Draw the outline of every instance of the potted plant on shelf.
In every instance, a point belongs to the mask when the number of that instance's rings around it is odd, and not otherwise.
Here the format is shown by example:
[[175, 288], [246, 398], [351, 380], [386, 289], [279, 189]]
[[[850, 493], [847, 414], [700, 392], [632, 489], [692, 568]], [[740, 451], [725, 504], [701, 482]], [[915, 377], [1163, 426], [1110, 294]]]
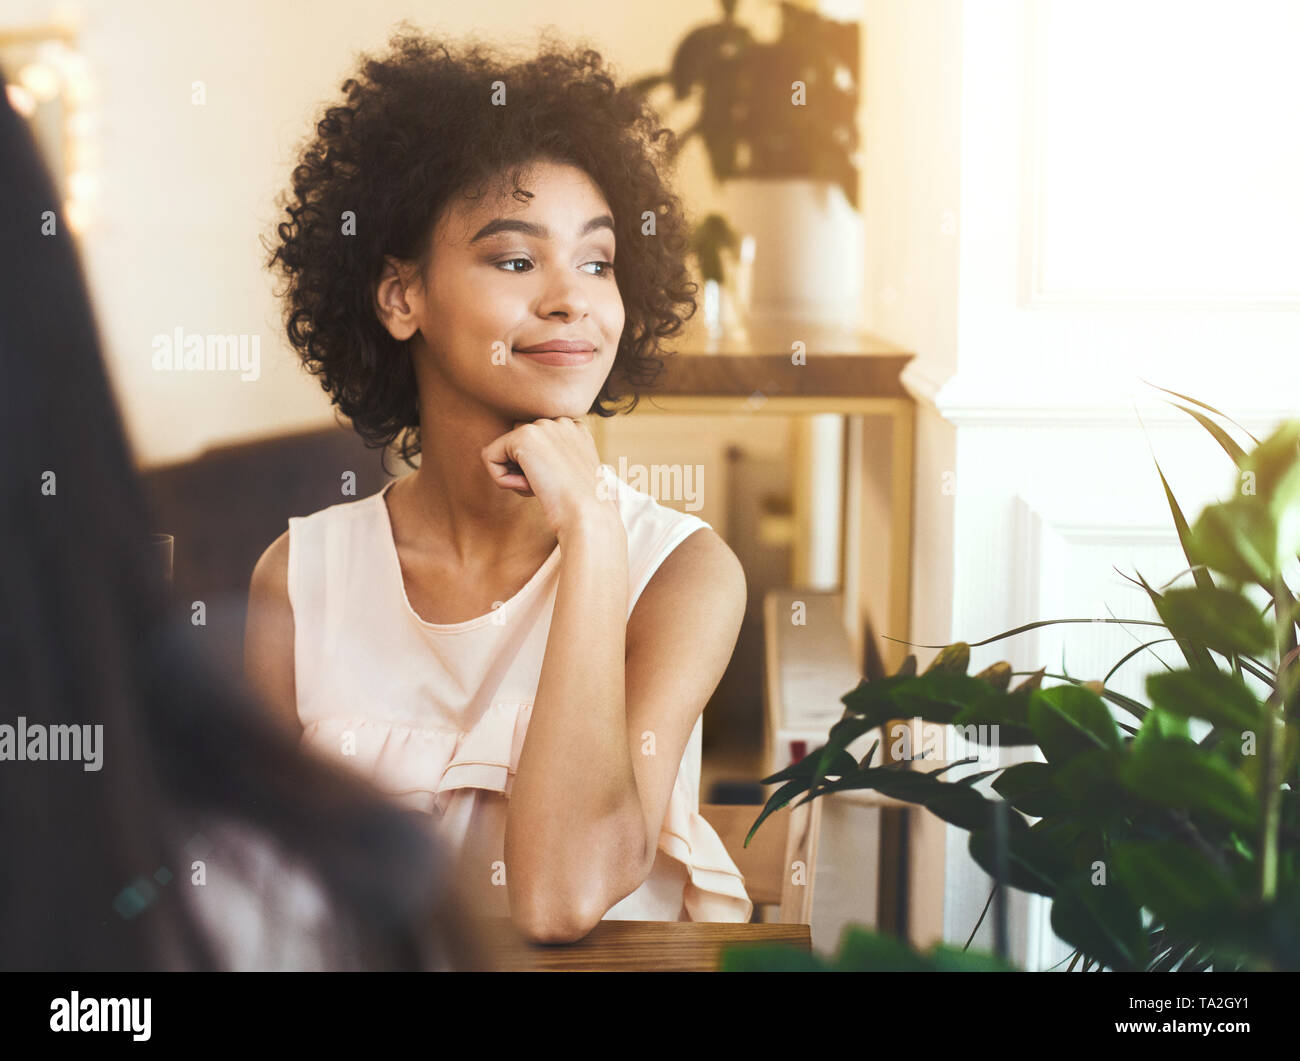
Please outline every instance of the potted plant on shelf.
[[[1211, 433], [1238, 468], [1239, 488], [1231, 500], [1207, 506], [1191, 526], [1159, 472], [1194, 585], [1161, 592], [1136, 576], [1161, 620], [1077, 619], [1036, 621], [978, 645], [1058, 622], [1115, 622], [1162, 627], [1167, 634], [1130, 651], [1100, 682], [1034, 671], [1012, 688], [1013, 668], [1004, 661], [969, 676], [969, 644], [949, 644], [920, 675], [913, 654], [893, 676], [861, 684], [842, 698], [846, 709], [821, 748], [763, 781], [779, 784], [751, 830], [799, 795], [805, 801], [846, 789], [872, 789], [922, 807], [969, 833], [968, 851], [996, 882], [1049, 898], [1053, 932], [1075, 948], [1069, 968], [1164, 971], [1300, 969], [1300, 607], [1285, 574], [1300, 555], [1300, 420], [1288, 421], [1249, 453], [1200, 409], [1228, 419], [1208, 405], [1176, 394], [1199, 409], [1179, 405]], [[878, 739], [859, 762], [846, 750], [853, 741], [896, 720], [918, 717], [930, 723], [972, 728], [966, 737], [996, 745], [1034, 747], [1044, 758], [954, 778], [943, 775], [971, 759], [926, 772], [904, 761], [872, 765]], [[856, 927], [846, 932], [837, 958], [796, 957], [775, 947], [741, 947], [725, 951], [723, 968], [986, 968], [990, 959], [939, 948], [927, 957]], [[1174, 641], [1186, 664], [1146, 678], [1147, 704], [1107, 687], [1117, 668], [1154, 644]], [[976, 788], [990, 778], [993, 799]]]
[[858, 24], [830, 20], [784, 1], [779, 39], [762, 43], [734, 19], [735, 0], [722, 0], [723, 21], [692, 29], [676, 49], [669, 72], [640, 78], [632, 87], [644, 94], [668, 85], [679, 102], [700, 92], [699, 116], [669, 149], [674, 157], [696, 135], [704, 143], [714, 178], [726, 186], [726, 213], [742, 244], [752, 249], [752, 298], [747, 313], [752, 324], [785, 327], [820, 325], [857, 327], [863, 277], [863, 230], [858, 208]]

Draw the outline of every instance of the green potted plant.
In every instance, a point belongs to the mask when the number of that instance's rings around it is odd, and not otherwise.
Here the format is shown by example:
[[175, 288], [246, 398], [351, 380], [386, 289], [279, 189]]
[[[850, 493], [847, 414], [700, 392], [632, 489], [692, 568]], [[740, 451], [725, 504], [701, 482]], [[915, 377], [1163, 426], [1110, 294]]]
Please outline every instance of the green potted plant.
[[760, 41], [735, 20], [735, 0], [722, 0], [723, 20], [693, 29], [677, 47], [669, 71], [637, 79], [632, 86], [645, 95], [668, 85], [679, 102], [700, 94], [699, 117], [672, 142], [672, 157], [697, 135], [707, 151], [713, 177], [726, 185], [726, 212], [732, 227], [753, 250], [751, 321], [757, 324], [855, 324], [862, 283], [863, 235], [858, 206], [858, 24], [834, 21], [783, 1], [781, 32], [776, 41]]
[[[1157, 970], [1300, 970], [1300, 607], [1285, 574], [1300, 555], [1300, 420], [1288, 421], [1248, 452], [1200, 409], [1228, 419], [1208, 405], [1169, 391], [1197, 408], [1178, 405], [1211, 433], [1237, 467], [1238, 489], [1228, 501], [1208, 505], [1190, 526], [1156, 462], [1193, 585], [1159, 591], [1137, 574], [1161, 621], [1072, 619], [1036, 622], [976, 644], [986, 644], [1050, 623], [1106, 621], [1162, 627], [1167, 635], [1135, 648], [1098, 681], [1037, 671], [1018, 677], [1004, 661], [969, 676], [969, 644], [949, 644], [920, 675], [913, 654], [893, 676], [860, 684], [842, 698], [846, 709], [822, 747], [763, 782], [779, 783], [748, 835], [780, 807], [848, 789], [873, 789], [925, 808], [969, 834], [968, 851], [994, 881], [1050, 898], [1052, 931], [1075, 948], [1070, 969]], [[1035, 747], [1044, 758], [954, 778], [943, 776], [970, 759], [927, 772], [914, 762], [872, 763], [879, 741], [858, 761], [846, 750], [853, 741], [896, 720], [918, 717], [994, 745]], [[865, 931], [854, 930], [828, 967], [835, 968], [939, 968], [951, 956], [940, 950], [923, 961], [897, 942], [864, 944]], [[1118, 693], [1106, 684], [1121, 665], [1160, 641], [1175, 643], [1186, 665], [1151, 674], [1145, 681], [1148, 703]], [[738, 949], [726, 953], [723, 968], [786, 967], [774, 948]], [[991, 777], [992, 799], [975, 787]]]
[[748, 285], [736, 270], [734, 282], [727, 282], [728, 258], [743, 266], [750, 263], [740, 260], [744, 254], [738, 235], [721, 214], [711, 213], [693, 227], [690, 248], [704, 280], [704, 320], [711, 334], [716, 337], [727, 336], [742, 340], [748, 335], [742, 307], [747, 300]]

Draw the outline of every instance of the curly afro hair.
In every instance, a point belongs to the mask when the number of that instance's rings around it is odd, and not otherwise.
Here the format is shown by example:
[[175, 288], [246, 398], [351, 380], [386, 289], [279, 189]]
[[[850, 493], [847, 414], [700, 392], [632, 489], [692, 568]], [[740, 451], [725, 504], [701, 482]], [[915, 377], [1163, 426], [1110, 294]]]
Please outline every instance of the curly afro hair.
[[[369, 446], [380, 449], [400, 439], [397, 452], [410, 467], [420, 448], [417, 390], [409, 343], [393, 339], [376, 316], [373, 298], [385, 255], [416, 262], [426, 278], [433, 227], [456, 196], [475, 196], [483, 185], [510, 180], [515, 198], [532, 194], [519, 188], [519, 176], [533, 160], [546, 159], [577, 165], [603, 191], [615, 221], [625, 325], [611, 372], [590, 411], [604, 417], [635, 408], [641, 392], [655, 383], [663, 368], [660, 340], [675, 335], [695, 312], [697, 287], [686, 270], [687, 222], [680, 200], [665, 183], [675, 139], [640, 92], [615, 83], [598, 52], [584, 45], [565, 47], [543, 33], [539, 53], [521, 62], [506, 61], [474, 37], [452, 49], [403, 25], [383, 57], [361, 56], [359, 72], [342, 83], [344, 102], [325, 108], [292, 173], [292, 191], [279, 201], [290, 219], [280, 221], [268, 264], [286, 280], [284, 321], [290, 341], [307, 368]], [[654, 236], [642, 233], [645, 212], [654, 213]], [[356, 219], [355, 234], [344, 234], [347, 211]], [[502, 85], [509, 105], [493, 105]]]

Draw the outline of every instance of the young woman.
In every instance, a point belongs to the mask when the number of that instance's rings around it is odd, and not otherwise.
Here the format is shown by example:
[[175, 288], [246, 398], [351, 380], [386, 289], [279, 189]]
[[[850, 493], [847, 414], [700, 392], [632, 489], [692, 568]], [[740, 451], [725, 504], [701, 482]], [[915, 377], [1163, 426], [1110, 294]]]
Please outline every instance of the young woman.
[[[302, 754], [294, 735], [269, 720], [262, 704], [210, 664], [187, 605], [171, 610], [164, 576], [148, 541], [153, 524], [109, 385], [79, 260], [57, 194], [25, 123], [11, 107], [0, 80], [0, 344], [0, 452], [0, 800], [0, 969], [45, 971], [428, 969], [484, 967], [484, 955], [462, 931], [447, 860], [429, 843], [424, 817], [402, 810], [338, 764]], [[52, 734], [75, 732], [85, 740], [65, 738], [56, 757]]]
[[708, 525], [628, 486], [600, 461], [584, 416], [608, 416], [657, 376], [659, 345], [694, 309], [681, 204], [663, 183], [658, 118], [632, 91], [617, 86], [594, 51], [548, 44], [532, 59], [508, 64], [477, 43], [455, 50], [405, 32], [385, 57], [366, 59], [303, 150], [271, 259], [287, 279], [287, 330], [293, 345], [355, 429], [375, 447], [392, 445], [415, 470], [373, 495], [291, 520], [254, 569], [245, 654], [250, 676], [311, 745], [330, 752], [424, 812], [460, 855], [460, 879], [485, 914], [509, 915], [529, 939], [555, 942], [581, 938], [601, 919], [748, 921], [753, 909], [736, 866], [699, 811], [700, 714], [727, 666], [745, 609], [746, 581], [734, 554]]

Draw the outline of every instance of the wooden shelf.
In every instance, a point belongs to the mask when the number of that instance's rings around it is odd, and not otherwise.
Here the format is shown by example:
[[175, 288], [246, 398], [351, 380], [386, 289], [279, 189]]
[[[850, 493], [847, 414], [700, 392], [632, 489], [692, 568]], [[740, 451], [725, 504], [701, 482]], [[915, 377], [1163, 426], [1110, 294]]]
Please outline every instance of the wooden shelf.
[[[675, 352], [665, 358], [665, 371], [653, 393], [665, 396], [726, 396], [746, 398], [758, 391], [766, 398], [910, 398], [900, 379], [904, 366], [916, 355], [868, 333], [821, 328], [760, 329], [752, 331], [746, 342], [710, 336], [698, 316], [687, 323], [684, 333], [665, 342], [666, 348]], [[805, 364], [791, 363], [797, 341], [803, 343]]]

